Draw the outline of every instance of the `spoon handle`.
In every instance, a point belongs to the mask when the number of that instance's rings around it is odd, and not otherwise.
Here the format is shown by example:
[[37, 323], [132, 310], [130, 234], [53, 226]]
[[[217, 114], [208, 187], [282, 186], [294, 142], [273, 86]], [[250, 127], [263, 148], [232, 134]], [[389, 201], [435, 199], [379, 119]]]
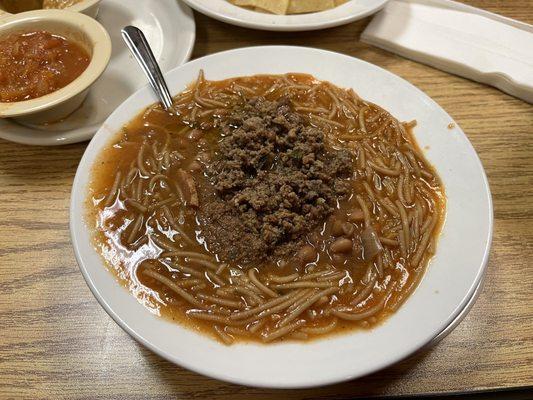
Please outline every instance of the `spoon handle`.
[[172, 97], [158, 64], [148, 43], [143, 33], [139, 28], [132, 26], [127, 26], [121, 30], [122, 36], [127, 46], [141, 67], [148, 79], [150, 84], [166, 110], [171, 110], [173, 105]]

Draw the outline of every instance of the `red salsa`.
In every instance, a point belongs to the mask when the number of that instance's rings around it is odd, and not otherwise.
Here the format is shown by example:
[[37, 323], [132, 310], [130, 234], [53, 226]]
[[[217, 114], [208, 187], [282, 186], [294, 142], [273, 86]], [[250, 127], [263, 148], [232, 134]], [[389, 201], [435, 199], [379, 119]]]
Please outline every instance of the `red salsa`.
[[13, 33], [6, 36], [0, 37], [0, 102], [15, 102], [28, 100], [40, 97], [58, 90], [64, 87], [73, 81], [85, 71], [90, 62], [90, 57], [86, 50], [79, 45], [63, 37], [44, 31], [34, 31], [36, 32]]

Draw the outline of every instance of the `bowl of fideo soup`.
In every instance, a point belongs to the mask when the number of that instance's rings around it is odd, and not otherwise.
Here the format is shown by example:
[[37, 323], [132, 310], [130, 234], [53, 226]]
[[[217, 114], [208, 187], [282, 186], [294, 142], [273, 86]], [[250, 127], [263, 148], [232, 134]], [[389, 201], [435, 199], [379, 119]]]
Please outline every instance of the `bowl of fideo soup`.
[[14, 118], [19, 122], [26, 125], [36, 125], [56, 122], [66, 117], [80, 107], [86, 97], [91, 86], [105, 70], [111, 56], [111, 41], [107, 32], [97, 21], [83, 14], [62, 10], [38, 10], [1, 17], [0, 32], [0, 118]]
[[79, 12], [94, 18], [98, 13], [101, 0], [0, 0], [0, 14], [3, 13], [15, 14], [23, 12], [44, 9], [66, 9], [70, 11]]

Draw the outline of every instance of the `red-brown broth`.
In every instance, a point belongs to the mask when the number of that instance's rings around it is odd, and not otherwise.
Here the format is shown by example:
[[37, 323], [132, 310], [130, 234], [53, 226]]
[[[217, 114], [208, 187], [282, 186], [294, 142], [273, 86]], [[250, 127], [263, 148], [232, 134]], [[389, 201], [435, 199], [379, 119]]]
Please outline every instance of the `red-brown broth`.
[[[436, 173], [423, 156], [410, 131], [412, 124], [401, 124], [382, 108], [361, 99], [354, 93], [302, 74], [291, 74], [283, 76], [267, 75], [238, 78], [215, 82], [202, 79], [175, 98], [177, 114], [166, 113], [158, 106], [152, 106], [129, 123], [102, 153], [94, 167], [88, 204], [89, 218], [96, 226], [95, 244], [111, 271], [141, 302], [154, 312], [229, 343], [235, 340], [267, 341], [292, 339], [303, 340], [356, 328], [369, 328], [379, 323], [396, 310], [414, 290], [435, 250], [445, 207], [444, 190]], [[324, 130], [329, 148], [349, 149], [354, 155], [353, 193], [346, 199], [340, 200], [333, 214], [305, 238], [313, 250], [282, 260], [267, 260], [256, 266], [254, 277], [279, 296], [297, 292], [305, 298], [304, 289], [285, 288], [275, 277], [299, 276], [288, 283], [307, 281], [317, 282], [318, 288], [309, 289], [308, 297], [332, 287], [335, 292], [320, 297], [295, 318], [280, 327], [294, 326], [286, 335], [274, 336], [287, 311], [282, 310], [262, 318], [231, 319], [233, 314], [252, 309], [276, 299], [252, 283], [249, 267], [231, 263], [217, 271], [221, 263], [202, 240], [202, 228], [198, 223], [195, 211], [176, 195], [173, 185], [184, 187], [177, 170], [185, 170], [203, 192], [212, 192], [201, 165], [216, 156], [217, 143], [221, 138], [216, 122], [226, 115], [231, 105], [253, 96], [263, 96], [271, 101], [287, 95], [294, 109], [308, 118], [310, 123]], [[363, 259], [361, 235], [366, 228], [361, 200], [369, 212], [369, 223], [380, 237], [383, 251], [371, 261]], [[177, 292], [145, 271], [152, 271], [180, 286], [180, 290], [193, 296], [197, 304], [192, 304]], [[206, 267], [194, 257], [168, 256], [172, 251], [199, 253], [213, 265]], [[253, 289], [254, 295], [225, 290], [240, 284]], [[351, 243], [351, 251], [335, 253], [332, 248], [345, 246], [347, 238]], [[152, 190], [146, 186], [155, 175], [151, 169], [166, 178], [156, 179]], [[141, 151], [143, 173], [134, 171]], [[399, 242], [407, 236], [412, 239], [403, 250]], [[217, 321], [198, 319], [206, 314], [217, 316]], [[229, 304], [214, 303], [214, 297]], [[140, 229], [132, 236], [136, 224]], [[402, 213], [408, 225], [402, 224]], [[258, 320], [262, 325], [252, 329]]]

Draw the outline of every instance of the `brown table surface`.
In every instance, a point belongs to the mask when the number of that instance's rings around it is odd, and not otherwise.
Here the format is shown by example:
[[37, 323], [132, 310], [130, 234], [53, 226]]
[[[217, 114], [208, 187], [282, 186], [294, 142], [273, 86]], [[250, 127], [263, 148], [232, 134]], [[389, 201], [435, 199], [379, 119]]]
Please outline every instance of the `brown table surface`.
[[[533, 384], [533, 107], [498, 90], [451, 75], [361, 43], [357, 40], [369, 19], [325, 31], [296, 33], [270, 33], [237, 28], [195, 14], [197, 27], [196, 57], [223, 50], [251, 45], [290, 44], [317, 47], [352, 55], [386, 68], [413, 83], [438, 102], [463, 128], [480, 156], [489, 178], [495, 209], [494, 238], [485, 286], [475, 306], [462, 323], [438, 345], [387, 369], [355, 381], [317, 389], [284, 391], [253, 389], [216, 381], [185, 370], [166, 361], [139, 345], [115, 324], [95, 300], [85, 283], [76, 263], [69, 238], [68, 213], [71, 186], [85, 143], [55, 148], [31, 147], [0, 141], [0, 398], [128, 398], [271, 399], [332, 398], [371, 395], [388, 395], [451, 392], [525, 387]], [[533, 1], [476, 1], [468, 3], [529, 23], [533, 23]]]

